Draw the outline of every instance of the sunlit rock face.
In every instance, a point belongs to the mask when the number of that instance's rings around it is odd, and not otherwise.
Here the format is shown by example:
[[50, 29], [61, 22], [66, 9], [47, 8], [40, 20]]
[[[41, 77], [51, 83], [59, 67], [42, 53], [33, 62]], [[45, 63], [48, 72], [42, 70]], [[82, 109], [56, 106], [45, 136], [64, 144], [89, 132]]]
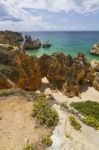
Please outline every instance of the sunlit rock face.
[[80, 91], [80, 85], [86, 82], [88, 82], [92, 83], [94, 78], [92, 69], [91, 69], [90, 65], [87, 61], [84, 55], [85, 54], [79, 53], [76, 58], [72, 58], [71, 56], [66, 56], [62, 53], [55, 53], [50, 56], [46, 55], [44, 55], [39, 59], [41, 68], [41, 72], [43, 72], [43, 76], [46, 76], [50, 83], [50, 87], [53, 89], [58, 89], [62, 91], [63, 93], [69, 97], [71, 97], [79, 95]]
[[99, 55], [99, 44], [95, 44], [90, 52], [90, 54], [95, 55]]
[[23, 41], [23, 39], [22, 34], [18, 32], [6, 31], [1, 31], [0, 34], [0, 43], [5, 44], [17, 44], [17, 42]]
[[[15, 83], [15, 85], [24, 89], [31, 90], [35, 90], [40, 86], [41, 82], [41, 74], [39, 65], [38, 60], [36, 57], [31, 57], [25, 54], [24, 52], [20, 51], [20, 49], [15, 51], [11, 50], [13, 51], [8, 51], [5, 49], [0, 49], [0, 73], [1, 73], [10, 80], [14, 83]], [[5, 81], [5, 84], [6, 86], [6, 82]], [[4, 85], [4, 83], [2, 84]], [[5, 88], [7, 87], [5, 86]], [[4, 86], [2, 87], [3, 88]]]

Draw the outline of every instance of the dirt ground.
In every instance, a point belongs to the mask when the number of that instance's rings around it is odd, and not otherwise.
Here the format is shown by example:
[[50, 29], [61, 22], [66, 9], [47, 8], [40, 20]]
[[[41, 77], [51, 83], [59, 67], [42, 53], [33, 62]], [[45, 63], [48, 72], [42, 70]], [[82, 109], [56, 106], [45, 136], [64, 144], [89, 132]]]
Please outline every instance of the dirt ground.
[[47, 136], [51, 131], [52, 130], [45, 127], [36, 127], [36, 120], [31, 116], [32, 112], [33, 102], [28, 101], [24, 98], [19, 96], [9, 96], [7, 97], [0, 97], [0, 150], [23, 150], [23, 149], [26, 144], [28, 140], [30, 142], [28, 143], [33, 143], [34, 145], [36, 144], [40, 150], [45, 149], [43, 149], [41, 144], [40, 144], [42, 137]]

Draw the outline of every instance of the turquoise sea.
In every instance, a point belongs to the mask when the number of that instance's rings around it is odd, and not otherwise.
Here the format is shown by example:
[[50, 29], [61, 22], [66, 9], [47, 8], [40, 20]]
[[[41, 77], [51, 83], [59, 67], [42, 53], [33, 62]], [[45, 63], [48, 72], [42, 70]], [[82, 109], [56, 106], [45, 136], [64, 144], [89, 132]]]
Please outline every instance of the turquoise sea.
[[31, 35], [33, 39], [35, 39], [39, 38], [43, 44], [44, 41], [50, 40], [49, 41], [52, 45], [52, 47], [51, 48], [47, 48], [45, 49], [41, 48], [37, 50], [30, 50], [26, 52], [30, 55], [37, 55], [35, 56], [39, 57], [44, 54], [51, 54], [55, 52], [63, 52], [65, 54], [69, 54], [73, 56], [76, 56], [78, 52], [83, 52], [89, 60], [96, 59], [98, 59], [99, 61], [99, 56], [96, 56], [90, 55], [89, 51], [90, 51], [95, 43], [99, 43], [99, 32], [95, 31], [81, 31], [77, 32], [75, 31], [71, 32], [61, 31], [55, 32], [57, 31], [52, 31], [46, 32], [48, 31], [41, 32], [43, 31], [39, 31], [35, 32], [26, 32], [22, 34], [25, 35]]

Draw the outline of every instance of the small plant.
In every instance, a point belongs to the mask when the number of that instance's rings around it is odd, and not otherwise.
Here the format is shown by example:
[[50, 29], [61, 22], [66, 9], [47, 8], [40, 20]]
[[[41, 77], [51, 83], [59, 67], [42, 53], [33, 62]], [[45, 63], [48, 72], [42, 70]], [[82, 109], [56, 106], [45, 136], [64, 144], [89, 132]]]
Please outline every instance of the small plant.
[[66, 103], [61, 103], [61, 107], [67, 109], [69, 109], [69, 105], [68, 107]]
[[33, 114], [32, 112], [33, 117], [36, 117], [42, 126], [43, 125], [45, 124], [47, 126], [56, 126], [57, 125], [59, 120], [58, 113], [53, 109], [49, 106], [47, 100], [44, 98], [39, 99], [34, 105], [33, 108]]
[[49, 147], [50, 146], [54, 143], [53, 142], [50, 137], [46, 137], [48, 138], [44, 138], [42, 141], [42, 143]]
[[0, 94], [4, 94], [8, 92], [8, 90], [6, 89], [0, 89]]
[[66, 137], [69, 138], [71, 138], [70, 134], [67, 134], [66, 132]]
[[98, 130], [99, 130], [99, 121], [97, 121], [94, 117], [90, 116], [86, 116], [84, 120], [85, 123], [89, 126], [93, 127]]
[[71, 124], [72, 125], [74, 129], [79, 130], [81, 129], [81, 125], [80, 124], [75, 117], [76, 116], [70, 115], [69, 119]]
[[25, 150], [35, 150], [35, 149], [32, 144], [27, 144], [24, 149]]

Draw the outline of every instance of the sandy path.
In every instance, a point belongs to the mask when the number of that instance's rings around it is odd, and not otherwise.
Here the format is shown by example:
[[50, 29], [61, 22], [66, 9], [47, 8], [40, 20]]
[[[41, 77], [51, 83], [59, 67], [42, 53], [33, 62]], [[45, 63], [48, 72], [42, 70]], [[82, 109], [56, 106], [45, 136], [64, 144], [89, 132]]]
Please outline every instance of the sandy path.
[[49, 133], [49, 130], [44, 128], [44, 127], [35, 128], [36, 122], [34, 118], [32, 118], [31, 114], [32, 112], [33, 102], [29, 102], [24, 99], [25, 98], [13, 96], [8, 96], [10, 97], [1, 97], [0, 100], [0, 119], [1, 117], [0, 124], [0, 150], [23, 150], [24, 145], [25, 145], [28, 139], [30, 143], [39, 143], [42, 137], [47, 136], [45, 135]]

